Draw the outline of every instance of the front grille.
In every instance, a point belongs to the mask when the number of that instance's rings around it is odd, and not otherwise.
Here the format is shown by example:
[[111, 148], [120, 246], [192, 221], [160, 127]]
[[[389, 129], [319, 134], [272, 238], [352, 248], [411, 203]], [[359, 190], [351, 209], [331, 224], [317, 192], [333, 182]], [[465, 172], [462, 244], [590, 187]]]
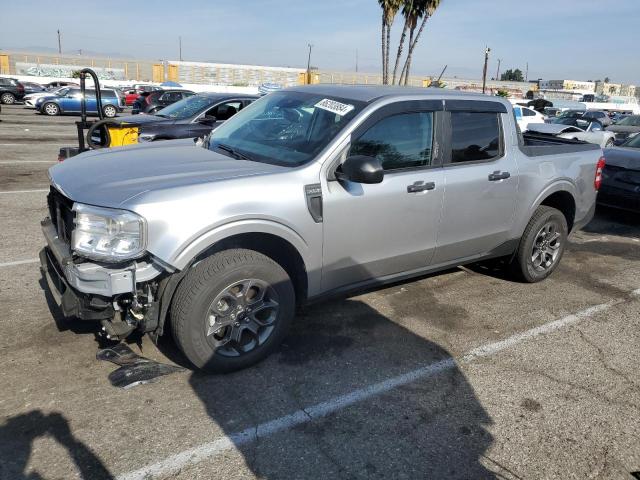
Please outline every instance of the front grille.
[[71, 240], [71, 236], [74, 225], [74, 213], [72, 210], [73, 202], [58, 191], [54, 187], [50, 187], [50, 191], [48, 195], [48, 207], [51, 220], [56, 229], [59, 239], [69, 244]]

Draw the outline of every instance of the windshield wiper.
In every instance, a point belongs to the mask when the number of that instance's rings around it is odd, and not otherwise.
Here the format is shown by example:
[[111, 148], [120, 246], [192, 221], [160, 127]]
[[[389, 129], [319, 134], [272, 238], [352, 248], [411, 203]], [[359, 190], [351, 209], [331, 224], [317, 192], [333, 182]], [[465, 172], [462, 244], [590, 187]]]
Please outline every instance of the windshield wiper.
[[252, 160], [251, 158], [227, 145], [219, 143], [217, 143], [213, 146], [230, 154], [233, 158], [245, 160]]

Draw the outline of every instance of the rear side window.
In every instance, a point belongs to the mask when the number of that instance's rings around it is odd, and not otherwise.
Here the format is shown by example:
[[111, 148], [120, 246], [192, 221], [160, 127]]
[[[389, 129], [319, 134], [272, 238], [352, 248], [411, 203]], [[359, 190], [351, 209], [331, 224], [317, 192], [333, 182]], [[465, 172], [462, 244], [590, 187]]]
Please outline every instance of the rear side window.
[[433, 113], [429, 112], [411, 113], [394, 115], [381, 120], [368, 130], [352, 144], [349, 155], [364, 155], [379, 158], [385, 171], [425, 166], [431, 165], [433, 137]]
[[451, 112], [451, 136], [452, 150], [451, 163], [482, 161], [487, 161], [500, 156], [501, 144], [500, 139], [501, 133], [499, 117], [497, 113], [461, 112]]
[[106, 98], [115, 98], [116, 96], [116, 95], [115, 91], [111, 90], [101, 90], [101, 97]]
[[535, 116], [535, 112], [529, 109], [523, 108], [522, 111], [524, 116]]

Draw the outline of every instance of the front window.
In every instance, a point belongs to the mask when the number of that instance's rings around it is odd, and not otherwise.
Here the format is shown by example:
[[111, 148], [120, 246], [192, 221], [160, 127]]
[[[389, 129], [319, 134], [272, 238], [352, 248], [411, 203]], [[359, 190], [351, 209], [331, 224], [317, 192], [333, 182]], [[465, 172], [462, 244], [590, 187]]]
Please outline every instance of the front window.
[[170, 105], [158, 111], [156, 115], [167, 118], [178, 119], [184, 119], [189, 118], [196, 114], [208, 106], [213, 102], [210, 98], [203, 96], [193, 96], [181, 100]]
[[364, 155], [377, 158], [381, 161], [384, 171], [427, 166], [431, 164], [433, 133], [433, 112], [417, 112], [390, 116], [380, 121], [368, 130], [352, 144], [349, 155]]
[[363, 108], [366, 104], [362, 102], [337, 98], [329, 98], [323, 95], [298, 92], [283, 91], [272, 93], [254, 102], [211, 133], [205, 145], [210, 149], [230, 156], [234, 153], [254, 161], [286, 166], [298, 166], [313, 160], [329, 143]]

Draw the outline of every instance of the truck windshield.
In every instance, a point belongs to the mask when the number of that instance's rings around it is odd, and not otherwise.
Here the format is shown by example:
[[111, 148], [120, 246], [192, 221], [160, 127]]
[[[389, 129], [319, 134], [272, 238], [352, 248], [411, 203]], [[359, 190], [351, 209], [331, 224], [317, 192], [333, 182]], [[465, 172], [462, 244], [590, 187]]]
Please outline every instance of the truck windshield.
[[211, 133], [204, 146], [224, 154], [266, 163], [287, 166], [299, 166], [312, 160], [364, 107], [366, 103], [347, 99], [331, 98], [316, 94], [286, 91], [272, 93], [251, 104]]

